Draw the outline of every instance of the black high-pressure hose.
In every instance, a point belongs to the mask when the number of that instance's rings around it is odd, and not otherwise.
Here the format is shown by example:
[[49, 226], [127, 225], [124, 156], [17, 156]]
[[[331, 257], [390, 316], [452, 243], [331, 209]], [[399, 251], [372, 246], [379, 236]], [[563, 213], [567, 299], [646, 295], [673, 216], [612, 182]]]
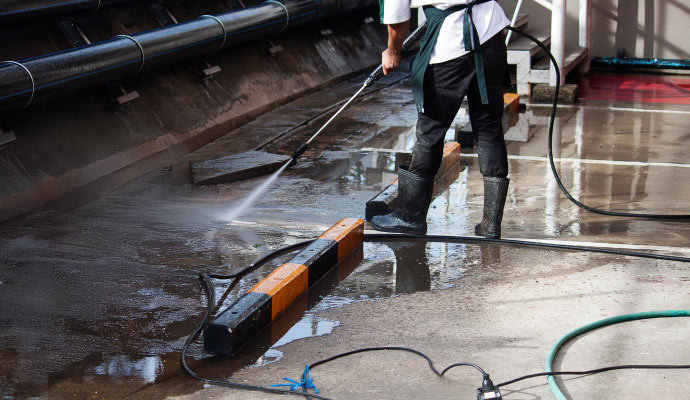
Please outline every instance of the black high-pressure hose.
[[[266, 255], [250, 265], [230, 274], [211, 274], [201, 273], [200, 277], [207, 300], [206, 310], [204, 316], [193, 332], [186, 340], [180, 355], [180, 361], [183, 368], [191, 377], [205, 383], [237, 389], [266, 392], [266, 393], [305, 396], [307, 393], [205, 378], [200, 376], [189, 367], [186, 361], [186, 354], [189, 347], [198, 338], [210, 319], [216, 306], [215, 287], [211, 279], [228, 280], [239, 279], [281, 255], [307, 246], [314, 241], [309, 240], [280, 248]], [[690, 258], [606, 249], [584, 246], [567, 245], [502, 239], [491, 239], [479, 237], [440, 235], [373, 234], [365, 234], [363, 239], [367, 242], [384, 242], [414, 240], [433, 242], [464, 243], [488, 243], [521, 246], [526, 246], [576, 251], [598, 252], [598, 253], [690, 263]], [[437, 376], [442, 377], [450, 369], [461, 366], [468, 366], [477, 369], [487, 381], [489, 375], [477, 365], [472, 363], [456, 363], [449, 366], [440, 372], [435, 367], [432, 360], [422, 352], [405, 347], [373, 347], [353, 350], [349, 352], [336, 355], [309, 365], [307, 370], [343, 357], [366, 352], [391, 350], [409, 352], [424, 358], [428, 363], [430, 368]], [[639, 368], [664, 369], [686, 369], [690, 366], [660, 366], [637, 365], [633, 366], [614, 366], [591, 371], [571, 372], [563, 371], [550, 374], [546, 373], [533, 374], [514, 379], [494, 386], [501, 387], [528, 378], [547, 375], [585, 375], [619, 369]], [[329, 399], [321, 395], [309, 393], [308, 397], [320, 399]]]
[[[575, 198], [565, 187], [559, 175], [554, 161], [553, 150], [553, 134], [558, 102], [558, 97], [560, 90], [560, 86], [561, 74], [560, 69], [553, 55], [545, 45], [540, 40], [525, 32], [511, 26], [507, 26], [506, 28], [523, 36], [537, 44], [548, 56], [555, 69], [557, 80], [555, 88], [553, 104], [550, 120], [548, 134], [548, 159], [553, 176], [563, 194], [572, 202], [579, 207], [594, 213], [611, 216], [637, 218], [658, 219], [686, 220], [690, 219], [690, 214], [683, 214], [671, 215], [665, 214], [631, 213], [602, 210], [586, 205]], [[295, 161], [307, 150], [310, 143], [367, 87], [370, 86], [380, 78], [383, 74], [383, 67], [381, 64], [376, 70], [371, 73], [362, 86], [311, 138], [306, 142], [299, 146], [291, 156], [291, 161]], [[404, 42], [402, 48], [402, 52], [409, 52], [414, 46], [424, 35], [426, 31], [426, 22], [423, 22]]]
[[558, 98], [560, 87], [561, 74], [560, 69], [553, 55], [543, 43], [531, 35], [511, 26], [506, 28], [529, 39], [538, 45], [549, 57], [555, 68], [557, 79], [554, 96], [554, 100], [550, 120], [548, 136], [548, 157], [552, 173], [562, 193], [572, 202], [579, 207], [591, 212], [604, 215], [622, 217], [644, 218], [649, 219], [664, 219], [685, 220], [690, 219], [690, 215], [686, 214], [675, 215], [659, 214], [637, 213], [616, 212], [598, 209], [587, 205], [574, 198], [565, 187], [561, 180], [556, 168], [553, 155], [553, 134]]
[[[233, 388], [265, 392], [269, 393], [295, 395], [328, 400], [328, 398], [317, 394], [272, 388], [203, 378], [190, 369], [185, 360], [187, 349], [198, 337], [210, 319], [215, 307], [215, 288], [211, 279], [239, 279], [279, 255], [308, 245], [311, 241], [305, 241], [273, 251], [256, 262], [232, 274], [199, 274], [207, 297], [207, 309], [201, 323], [187, 339], [181, 352], [181, 364], [184, 370], [194, 378], [203, 382]], [[674, 256], [606, 249], [584, 246], [567, 245], [503, 239], [491, 239], [480, 237], [437, 235], [371, 234], [364, 234], [365, 241], [379, 241], [421, 240], [434, 242], [477, 243], [489, 243], [549, 248], [566, 250], [596, 252], [617, 255], [647, 258], [681, 262], [690, 262], [690, 258]], [[487, 373], [474, 363], [456, 363], [449, 366], [439, 373], [430, 358], [417, 350], [404, 347], [375, 347], [356, 350], [334, 356], [311, 364], [311, 368], [343, 357], [364, 352], [388, 350], [398, 350], [414, 353], [426, 359], [432, 371], [438, 376], [442, 376], [450, 369], [460, 366], [470, 366], [481, 372], [484, 377], [483, 387], [487, 385], [492, 388], [502, 386], [535, 376], [569, 374], [584, 375], [626, 368], [690, 368], [690, 366], [655, 366], [641, 365], [609, 367], [591, 371], [542, 373], [522, 377], [496, 385], [491, 382]], [[556, 69], [557, 81], [549, 130], [549, 160], [553, 174], [561, 190], [573, 203], [589, 211], [606, 215], [632, 217], [666, 219], [689, 219], [690, 215], [668, 215], [623, 213], [599, 210], [588, 206], [578, 201], [565, 189], [556, 170], [553, 158], [552, 146], [553, 130], [557, 106], [557, 100], [560, 87], [560, 71], [554, 57], [540, 41], [532, 36], [515, 28], [508, 26], [507, 28], [537, 43], [549, 56]], [[344, 108], [348, 106], [361, 91], [380, 77], [382, 73], [382, 67], [378, 67], [369, 77], [362, 87], [312, 138], [297, 149], [292, 157], [293, 161], [302, 155], [310, 143]], [[424, 34], [426, 27], [422, 24], [404, 43], [407, 51]]]

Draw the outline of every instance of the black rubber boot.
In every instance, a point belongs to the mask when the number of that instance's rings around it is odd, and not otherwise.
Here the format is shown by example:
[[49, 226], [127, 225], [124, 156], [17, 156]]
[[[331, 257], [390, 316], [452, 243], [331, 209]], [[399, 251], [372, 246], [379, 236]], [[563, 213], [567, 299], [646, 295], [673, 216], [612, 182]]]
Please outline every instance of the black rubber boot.
[[475, 234], [478, 236], [484, 236], [488, 238], [497, 239], [501, 238], [501, 224], [509, 183], [509, 179], [505, 178], [491, 177], [484, 177], [484, 199], [483, 218], [481, 222], [475, 226]]
[[409, 172], [407, 166], [400, 166], [399, 170], [398, 187], [397, 207], [395, 211], [386, 215], [376, 216], [372, 218], [371, 223], [374, 228], [380, 231], [402, 233], [425, 234], [427, 230], [426, 216], [431, 200], [433, 188], [433, 177], [426, 177]]

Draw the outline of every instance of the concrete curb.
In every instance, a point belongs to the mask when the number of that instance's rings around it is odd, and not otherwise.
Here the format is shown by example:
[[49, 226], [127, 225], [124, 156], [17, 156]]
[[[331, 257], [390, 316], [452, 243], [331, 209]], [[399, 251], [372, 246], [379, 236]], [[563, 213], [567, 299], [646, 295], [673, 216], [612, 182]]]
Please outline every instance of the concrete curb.
[[[530, 95], [530, 101], [534, 103], [553, 103], [555, 92], [555, 87], [553, 87], [548, 84], [536, 84], [531, 88]], [[573, 104], [578, 102], [579, 88], [577, 84], [565, 84], [560, 86], [560, 89], [558, 99], [559, 104]]]
[[276, 171], [284, 164], [292, 158], [288, 155], [282, 155], [270, 153], [262, 151], [247, 151], [213, 159], [196, 162], [190, 162], [189, 165], [192, 181], [196, 185], [214, 185], [218, 184], [229, 183], [240, 180], [250, 179], [258, 176], [271, 174]]
[[204, 330], [204, 345], [207, 352], [229, 355], [236, 353], [240, 348], [287, 309], [313, 285], [317, 282], [363, 242], [364, 222], [360, 219], [347, 218], [342, 220], [321, 235], [310, 245], [297, 254], [292, 260], [280, 266], [229, 307], [218, 314]]
[[[391, 184], [366, 203], [365, 217], [368, 222], [373, 216], [389, 214], [396, 206], [398, 181], [396, 178]], [[448, 171], [459, 162], [461, 153], [461, 145], [457, 142], [448, 142], [444, 144], [443, 156], [441, 165], [435, 177], [435, 182], [441, 181]]]

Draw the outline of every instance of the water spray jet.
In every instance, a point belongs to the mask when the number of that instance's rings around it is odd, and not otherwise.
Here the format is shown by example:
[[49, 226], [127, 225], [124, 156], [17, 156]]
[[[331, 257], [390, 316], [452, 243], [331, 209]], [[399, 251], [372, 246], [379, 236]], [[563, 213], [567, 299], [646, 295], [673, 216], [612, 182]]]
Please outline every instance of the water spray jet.
[[[337, 117], [368, 87], [378, 80], [383, 74], [383, 66], [379, 65], [369, 76], [358, 91], [343, 104], [328, 120], [325, 124], [304, 143], [299, 146], [290, 157], [257, 151], [251, 151], [228, 156], [216, 159], [189, 164], [194, 184], [210, 184], [227, 183], [238, 180], [247, 179], [266, 174], [273, 173], [268, 179], [255, 189], [236, 207], [221, 218], [225, 221], [232, 221], [241, 215], [246, 209], [250, 207], [257, 198], [265, 192], [284, 170], [296, 163], [297, 159], [303, 155], [309, 148], [309, 144], [325, 130], [330, 124]], [[424, 35], [426, 31], [426, 22], [418, 27], [404, 42], [402, 48], [403, 52], [408, 52]]]

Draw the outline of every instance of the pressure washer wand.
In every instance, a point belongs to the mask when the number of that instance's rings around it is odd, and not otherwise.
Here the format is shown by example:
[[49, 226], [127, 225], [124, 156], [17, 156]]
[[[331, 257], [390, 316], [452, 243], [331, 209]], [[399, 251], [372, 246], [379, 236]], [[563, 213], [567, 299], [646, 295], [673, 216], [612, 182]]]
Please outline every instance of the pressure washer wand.
[[[370, 86], [380, 78], [383, 74], [383, 66], [379, 65], [376, 70], [373, 71], [365, 81], [362, 86], [337, 112], [308, 140], [304, 143], [292, 154], [290, 162], [294, 162], [307, 150], [310, 143], [347, 107], [352, 103], [355, 98], [366, 88]], [[402, 51], [407, 52], [425, 35], [426, 29], [426, 21], [416, 28], [411, 35], [406, 38], [402, 46]]]

